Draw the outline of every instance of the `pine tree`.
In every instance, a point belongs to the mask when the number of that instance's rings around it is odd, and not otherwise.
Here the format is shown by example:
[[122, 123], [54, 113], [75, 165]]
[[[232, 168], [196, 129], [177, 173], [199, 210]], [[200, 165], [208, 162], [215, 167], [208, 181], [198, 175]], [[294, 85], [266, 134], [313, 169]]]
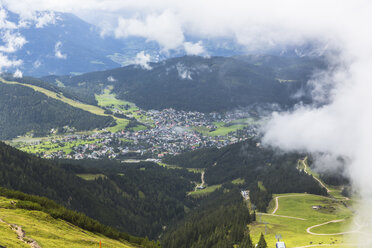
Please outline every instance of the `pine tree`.
[[267, 244], [265, 240], [264, 235], [261, 233], [260, 239], [257, 245], [257, 248], [267, 248]]

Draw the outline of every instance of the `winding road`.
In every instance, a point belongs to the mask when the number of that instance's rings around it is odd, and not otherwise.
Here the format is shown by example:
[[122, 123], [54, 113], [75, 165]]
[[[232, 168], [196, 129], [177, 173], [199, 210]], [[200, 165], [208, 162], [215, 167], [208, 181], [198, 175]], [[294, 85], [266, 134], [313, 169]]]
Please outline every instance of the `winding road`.
[[289, 218], [294, 219], [301, 220], [305, 221], [306, 219], [301, 218], [297, 217], [287, 216], [274, 214], [260, 213], [258, 213], [262, 215], [271, 216], [285, 218]]

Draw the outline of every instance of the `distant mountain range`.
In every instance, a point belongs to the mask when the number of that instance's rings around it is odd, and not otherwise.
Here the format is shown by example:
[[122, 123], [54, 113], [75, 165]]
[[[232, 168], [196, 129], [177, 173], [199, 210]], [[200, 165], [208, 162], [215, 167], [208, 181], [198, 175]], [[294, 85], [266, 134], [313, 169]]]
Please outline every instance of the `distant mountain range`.
[[140, 107], [146, 109], [157, 109], [172, 108], [180, 110], [191, 110], [204, 112], [225, 111], [240, 107], [246, 107], [253, 104], [277, 104], [283, 107], [288, 107], [301, 101], [307, 103], [311, 102], [310, 92], [311, 88], [306, 84], [315, 70], [323, 70], [326, 66], [322, 58], [294, 57], [286, 57], [263, 55], [253, 56], [217, 57], [209, 57], [187, 56], [169, 59], [161, 62], [142, 65], [132, 65], [111, 70], [94, 72], [72, 77], [68, 76], [59, 77], [51, 76], [42, 79], [52, 83], [63, 82], [65, 86], [80, 88], [97, 93], [109, 85], [114, 85], [114, 92], [119, 98], [136, 103]]
[[[60, 13], [38, 12], [36, 16], [52, 16], [53, 20], [48, 23], [42, 24], [31, 21], [26, 24], [23, 23], [23, 19], [17, 14], [7, 11], [7, 20], [13, 23], [18, 27], [14, 31], [26, 39], [26, 42], [22, 48], [12, 53], [11, 58], [15, 59], [22, 60], [22, 64], [19, 69], [26, 75], [31, 76], [62, 75], [74, 75], [93, 71], [110, 69], [123, 65], [133, 64], [137, 54], [143, 51], [151, 56], [152, 60], [160, 60], [178, 55], [185, 55], [185, 51], [170, 51], [167, 53], [163, 53], [159, 45], [155, 42], [149, 41], [140, 37], [129, 37], [125, 39], [117, 39], [111, 36], [102, 37], [99, 28], [86, 22], [74, 15], [69, 13]], [[242, 48], [236, 45], [225, 45], [226, 41], [222, 41], [218, 44], [211, 41], [203, 41], [212, 54], [217, 54], [227, 56], [238, 54]]]
[[[118, 98], [135, 103], [139, 108], [161, 110], [167, 108], [173, 108], [179, 110], [206, 112], [221, 112], [253, 106], [264, 107], [275, 105], [287, 109], [300, 102], [311, 103], [311, 86], [306, 85], [314, 70], [324, 69], [326, 65], [321, 59], [290, 57], [283, 58], [275, 56], [255, 56], [215, 57], [208, 58], [193, 56], [187, 56], [169, 59], [158, 63], [150, 63], [144, 67], [137, 64], [110, 70], [93, 72], [77, 76], [47, 76], [40, 80], [26, 77], [20, 78], [14, 78], [8, 75], [3, 75], [7, 80], [18, 81], [18, 85], [5, 81], [0, 82], [0, 139], [9, 139], [32, 131], [34, 135], [45, 135], [54, 129], [60, 131], [65, 127], [72, 128], [76, 130], [91, 130], [115, 125], [115, 120], [109, 115], [105, 115], [102, 109], [98, 109], [99, 115], [93, 111], [89, 112], [83, 111], [98, 105], [94, 94], [101, 94], [103, 90], [109, 86], [113, 86], [113, 92]], [[84, 103], [91, 107], [86, 108], [79, 103]]]
[[[36, 20], [26, 22], [17, 14], [7, 11], [7, 20], [13, 23], [16, 28], [12, 28], [12, 32], [16, 33], [25, 38], [26, 42], [21, 48], [13, 52], [9, 56], [13, 59], [22, 60], [22, 64], [18, 67], [24, 75], [36, 77], [50, 75], [75, 75], [94, 71], [111, 69], [119, 66], [123, 66], [135, 63], [136, 55], [142, 51], [146, 54], [150, 55], [151, 61], [161, 61], [173, 57], [186, 55], [186, 52], [182, 49], [164, 52], [160, 46], [154, 41], [149, 41], [144, 38], [138, 37], [130, 37], [123, 39], [117, 39], [112, 36], [107, 36], [103, 37], [99, 28], [86, 22], [74, 15], [69, 13], [59, 13], [39, 12], [35, 14], [40, 18], [51, 16], [53, 21], [42, 23], [34, 21]], [[200, 39], [186, 36], [186, 40], [192, 42], [201, 42], [207, 54], [211, 56], [233, 56], [247, 53], [247, 49], [230, 39]], [[274, 55], [289, 56], [302, 56], [312, 49], [311, 44], [300, 48], [296, 47], [278, 47], [264, 52]], [[264, 51], [256, 51], [256, 53], [261, 53]], [[4, 33], [6, 29], [0, 29]], [[10, 69], [14, 71], [16, 68]]]

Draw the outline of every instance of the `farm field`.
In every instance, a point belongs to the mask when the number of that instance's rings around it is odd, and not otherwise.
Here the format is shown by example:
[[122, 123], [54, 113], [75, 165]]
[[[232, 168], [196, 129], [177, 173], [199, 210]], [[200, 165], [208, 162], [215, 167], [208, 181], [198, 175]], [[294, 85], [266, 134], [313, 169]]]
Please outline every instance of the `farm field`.
[[66, 247], [78, 248], [83, 247], [99, 247], [99, 242], [102, 241], [102, 247], [121, 248], [129, 248], [134, 246], [110, 239], [104, 236], [92, 233], [77, 227], [65, 221], [53, 218], [49, 215], [43, 212], [37, 211], [32, 211], [14, 208], [11, 203], [11, 201], [17, 202], [0, 196], [0, 245], [7, 247], [30, 247], [30, 245], [25, 243], [19, 239], [15, 231], [13, 231], [9, 225], [12, 224], [19, 225], [25, 232], [25, 239], [30, 238], [34, 240], [42, 247], [49, 247], [53, 248]]

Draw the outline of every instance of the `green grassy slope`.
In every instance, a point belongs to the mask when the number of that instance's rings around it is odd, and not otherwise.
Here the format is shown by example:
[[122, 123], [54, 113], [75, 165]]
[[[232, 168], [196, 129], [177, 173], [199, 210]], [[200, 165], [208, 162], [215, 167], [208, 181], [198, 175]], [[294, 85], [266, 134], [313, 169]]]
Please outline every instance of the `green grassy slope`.
[[[314, 247], [322, 247], [318, 245], [332, 245], [332, 247], [354, 247], [347, 243], [349, 233], [348, 226], [352, 218], [352, 211], [345, 206], [344, 202], [333, 198], [308, 194], [275, 194], [268, 210], [269, 215], [265, 214], [257, 214], [257, 222], [250, 225], [251, 234], [254, 241], [257, 241], [261, 232], [267, 235], [265, 237], [269, 245], [269, 248], [274, 247], [275, 241], [275, 235], [281, 234], [288, 248], [300, 247], [310, 245], [314, 245]], [[327, 224], [317, 227], [311, 228], [310, 231], [316, 234], [328, 234], [326, 235], [316, 235], [308, 233], [307, 229], [313, 226], [334, 220], [344, 220], [340, 222]], [[274, 215], [270, 215], [275, 208], [275, 197], [278, 197], [279, 208]], [[312, 208], [317, 205], [323, 206], [318, 211]], [[345, 235], [340, 234], [345, 232]], [[265, 222], [267, 223], [265, 228]]]
[[7, 247], [29, 247], [31, 246], [19, 240], [17, 233], [11, 229], [10, 224], [15, 224], [21, 227], [25, 232], [26, 237], [34, 240], [42, 247], [69, 247], [73, 248], [88, 247], [99, 247], [99, 242], [101, 241], [103, 247], [127, 248], [134, 247], [133, 245], [108, 238], [102, 235], [93, 233], [82, 229], [62, 220], [53, 218], [49, 215], [43, 212], [20, 209], [14, 206], [11, 202], [17, 202], [17, 200], [0, 197], [0, 245]]

